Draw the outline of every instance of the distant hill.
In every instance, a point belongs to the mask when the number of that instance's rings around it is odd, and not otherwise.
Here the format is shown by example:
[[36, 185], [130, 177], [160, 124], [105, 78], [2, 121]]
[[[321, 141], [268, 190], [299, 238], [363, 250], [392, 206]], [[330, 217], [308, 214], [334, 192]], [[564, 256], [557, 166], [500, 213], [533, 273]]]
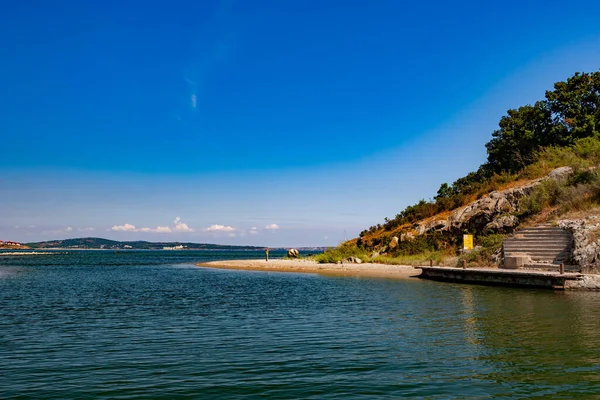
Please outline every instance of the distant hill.
[[148, 250], [158, 250], [166, 248], [176, 248], [184, 250], [261, 250], [265, 247], [222, 245], [201, 243], [179, 242], [158, 242], [136, 241], [117, 241], [101, 238], [75, 238], [73, 239], [58, 240], [29, 243], [25, 244], [30, 248], [35, 249], [62, 248], [60, 249], [125, 249]]

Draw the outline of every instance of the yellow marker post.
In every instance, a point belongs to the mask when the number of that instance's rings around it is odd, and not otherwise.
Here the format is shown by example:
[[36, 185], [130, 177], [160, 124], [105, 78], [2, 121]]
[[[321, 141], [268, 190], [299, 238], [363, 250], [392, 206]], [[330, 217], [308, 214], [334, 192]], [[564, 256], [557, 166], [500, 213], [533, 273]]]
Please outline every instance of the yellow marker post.
[[473, 248], [473, 235], [463, 235], [463, 250], [472, 250]]

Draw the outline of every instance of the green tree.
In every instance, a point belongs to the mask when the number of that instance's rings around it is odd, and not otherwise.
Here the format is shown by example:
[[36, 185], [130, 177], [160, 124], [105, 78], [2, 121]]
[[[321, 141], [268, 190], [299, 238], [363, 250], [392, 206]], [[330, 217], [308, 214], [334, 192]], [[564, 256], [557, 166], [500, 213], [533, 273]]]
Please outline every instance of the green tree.
[[492, 140], [486, 144], [488, 156], [487, 168], [493, 172], [499, 173], [504, 172], [517, 172], [534, 161], [536, 152], [540, 147], [554, 144], [552, 133], [554, 125], [551, 113], [545, 101], [541, 101], [532, 106], [528, 105], [515, 109], [508, 110], [508, 115], [503, 116], [499, 124], [500, 128], [492, 133]]
[[448, 198], [455, 194], [455, 192], [452, 186], [448, 185], [448, 183], [443, 183], [440, 187], [435, 198], [437, 200], [443, 198]]
[[565, 82], [557, 82], [554, 86], [554, 90], [546, 92], [547, 105], [552, 115], [554, 124], [553, 135], [553, 144], [560, 145], [572, 144], [575, 139], [589, 137], [598, 136], [600, 128], [600, 71], [589, 73], [577, 73]]

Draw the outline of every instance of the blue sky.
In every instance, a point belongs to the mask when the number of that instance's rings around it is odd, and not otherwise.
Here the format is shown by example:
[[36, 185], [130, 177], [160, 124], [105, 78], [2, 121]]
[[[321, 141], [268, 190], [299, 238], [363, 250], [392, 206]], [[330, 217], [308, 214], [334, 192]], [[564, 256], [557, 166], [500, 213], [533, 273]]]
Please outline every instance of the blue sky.
[[592, 71], [600, 68], [600, 2], [584, 1], [569, 5], [559, 1], [437, 2], [406, 4], [396, 1], [227, 1], [161, 2], [104, 1], [12, 2], [0, 14], [0, 77], [0, 239], [31, 241], [95, 235], [120, 240], [171, 240], [274, 246], [334, 245], [423, 198], [432, 198], [442, 182], [451, 181], [477, 168], [486, 158], [484, 146], [505, 110], [542, 99], [545, 90], [577, 71]]

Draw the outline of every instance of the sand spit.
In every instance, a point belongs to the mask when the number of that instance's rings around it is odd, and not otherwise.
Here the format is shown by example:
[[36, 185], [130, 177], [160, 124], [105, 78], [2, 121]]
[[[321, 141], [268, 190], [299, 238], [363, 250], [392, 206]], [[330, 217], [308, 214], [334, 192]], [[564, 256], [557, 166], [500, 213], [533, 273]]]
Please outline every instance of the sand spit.
[[390, 278], [405, 279], [415, 277], [421, 273], [420, 269], [411, 266], [391, 265], [370, 263], [352, 264], [348, 263], [342, 264], [322, 264], [309, 260], [272, 259], [268, 261], [262, 260], [229, 260], [209, 262], [196, 264], [201, 267], [227, 269], [247, 270], [277, 272], [314, 273], [325, 275], [348, 276], [369, 277]]

